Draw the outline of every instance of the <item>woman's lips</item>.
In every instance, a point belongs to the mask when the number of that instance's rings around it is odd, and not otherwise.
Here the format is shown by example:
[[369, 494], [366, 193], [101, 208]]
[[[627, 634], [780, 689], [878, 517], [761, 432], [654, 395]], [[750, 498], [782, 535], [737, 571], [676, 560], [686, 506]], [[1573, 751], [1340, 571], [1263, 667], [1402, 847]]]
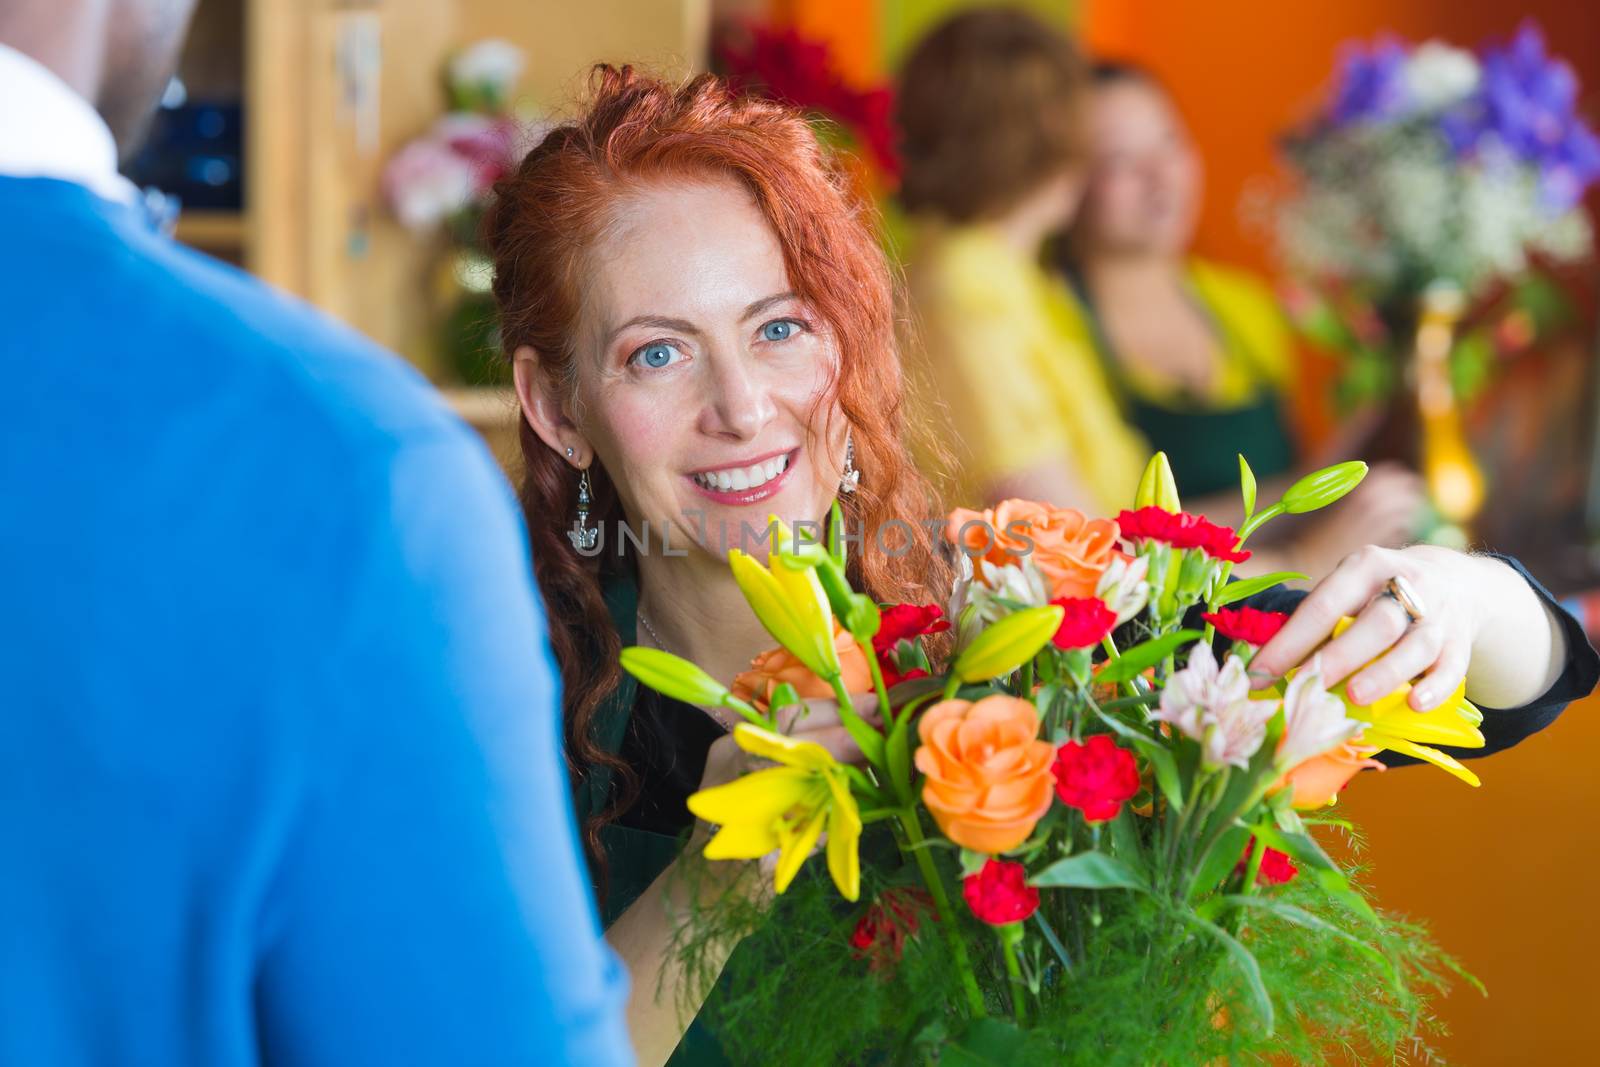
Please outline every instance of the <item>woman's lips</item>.
[[726, 489], [708, 484], [709, 479], [704, 475], [685, 475], [694, 490], [704, 497], [719, 504], [730, 506], [744, 506], [759, 503], [775, 495], [782, 488], [798, 460], [799, 448], [789, 452], [739, 470], [748, 480], [750, 468], [781, 464], [781, 469], [758, 485], [739, 488], [730, 487]]

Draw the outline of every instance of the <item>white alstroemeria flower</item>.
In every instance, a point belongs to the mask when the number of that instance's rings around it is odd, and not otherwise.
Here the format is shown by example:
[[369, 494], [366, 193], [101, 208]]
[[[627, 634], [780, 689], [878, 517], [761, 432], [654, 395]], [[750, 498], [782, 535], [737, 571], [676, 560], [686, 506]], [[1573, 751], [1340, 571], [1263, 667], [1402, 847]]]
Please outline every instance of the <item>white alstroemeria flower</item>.
[[1267, 727], [1279, 703], [1274, 700], [1256, 700], [1247, 697], [1219, 708], [1201, 738], [1203, 765], [1213, 769], [1230, 765], [1245, 770], [1264, 741]]
[[1277, 748], [1275, 763], [1280, 771], [1287, 771], [1308, 759], [1319, 756], [1352, 739], [1362, 731], [1364, 724], [1347, 716], [1344, 702], [1323, 688], [1319, 656], [1290, 680], [1284, 699], [1285, 729]]
[[1140, 554], [1129, 561], [1119, 556], [1115, 558], [1103, 573], [1096, 587], [1096, 595], [1104, 601], [1117, 618], [1116, 625], [1120, 626], [1139, 614], [1147, 605], [1150, 594], [1150, 586], [1147, 578], [1149, 558]]
[[496, 37], [480, 41], [461, 50], [449, 61], [448, 76], [452, 84], [471, 87], [489, 87], [503, 99], [508, 95], [521, 75], [525, 65], [525, 52], [510, 42]]
[[1433, 111], [1443, 109], [1468, 97], [1476, 90], [1481, 78], [1481, 71], [1477, 60], [1471, 52], [1452, 47], [1439, 41], [1428, 41], [1417, 47], [1404, 65], [1403, 74], [1411, 104], [1417, 111]]
[[977, 606], [978, 616], [987, 622], [996, 621], [1021, 607], [1038, 607], [1049, 603], [1050, 597], [1049, 585], [1033, 563], [1027, 560], [999, 566], [987, 560], [979, 560], [978, 564], [979, 576], [968, 591], [968, 602]]
[[1208, 645], [1196, 644], [1184, 669], [1173, 674], [1162, 692], [1159, 707], [1149, 715], [1153, 720], [1167, 722], [1185, 735], [1201, 743], [1205, 765], [1213, 769], [1226, 765], [1246, 767], [1264, 739], [1266, 726], [1276, 708], [1276, 702], [1252, 700], [1245, 664], [1239, 657], [1230, 655], [1220, 669]]

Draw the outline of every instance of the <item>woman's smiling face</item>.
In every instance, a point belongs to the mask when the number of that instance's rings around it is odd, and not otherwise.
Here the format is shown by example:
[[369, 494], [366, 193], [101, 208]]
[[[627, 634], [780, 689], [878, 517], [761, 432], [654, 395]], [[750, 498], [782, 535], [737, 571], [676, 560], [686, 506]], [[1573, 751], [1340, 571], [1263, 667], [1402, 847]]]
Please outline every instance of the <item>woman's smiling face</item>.
[[846, 426], [830, 396], [839, 357], [830, 332], [793, 292], [778, 239], [749, 193], [733, 180], [708, 177], [699, 180], [667, 179], [642, 187], [621, 201], [586, 260], [574, 379], [564, 407], [565, 431], [598, 460], [615, 484], [631, 527], [642, 536], [645, 522], [657, 546], [666, 529], [674, 551], [694, 545], [719, 557], [735, 546], [765, 557], [761, 536], [771, 512], [791, 523], [823, 517], [840, 483]]

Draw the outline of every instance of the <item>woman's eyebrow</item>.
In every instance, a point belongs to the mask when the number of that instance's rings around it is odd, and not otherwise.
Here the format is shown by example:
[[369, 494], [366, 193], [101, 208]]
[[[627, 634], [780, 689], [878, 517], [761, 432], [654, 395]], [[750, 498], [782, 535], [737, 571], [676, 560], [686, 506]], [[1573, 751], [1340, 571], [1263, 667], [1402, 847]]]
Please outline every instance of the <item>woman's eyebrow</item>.
[[747, 307], [741, 317], [740, 322], [744, 322], [766, 311], [775, 306], [796, 298], [797, 294], [792, 291], [788, 291], [773, 295], [754, 302]]
[[637, 326], [646, 326], [654, 328], [672, 330], [678, 332], [699, 334], [699, 329], [692, 323], [683, 319], [650, 315], [641, 315], [624, 322], [610, 331], [607, 340], [608, 345], [624, 331]]

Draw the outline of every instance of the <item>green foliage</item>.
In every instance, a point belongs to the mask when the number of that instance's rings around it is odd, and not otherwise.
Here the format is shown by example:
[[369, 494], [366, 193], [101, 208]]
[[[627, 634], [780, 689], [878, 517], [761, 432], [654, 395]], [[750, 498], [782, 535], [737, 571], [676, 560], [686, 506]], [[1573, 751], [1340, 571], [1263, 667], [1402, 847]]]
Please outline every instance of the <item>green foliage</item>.
[[[975, 921], [954, 891], [957, 924], [985, 992], [988, 1019], [976, 1022], [962, 1015], [963, 994], [944, 938], [926, 912], [897, 966], [874, 969], [852, 951], [849, 940], [857, 921], [884, 887], [914, 884], [914, 871], [893, 867], [893, 845], [885, 832], [870, 847], [882, 862], [864, 863], [862, 903], [842, 903], [814, 862], [769, 911], [740, 897], [711, 900], [683, 918], [675, 953], [704, 987], [716, 983], [700, 1015], [734, 1063], [783, 1067], [819, 1064], [1005, 1064], [1111, 1067], [1218, 1062], [1387, 1063], [1435, 1061], [1427, 1040], [1443, 1031], [1427, 1003], [1462, 971], [1417, 926], [1391, 914], [1360, 920], [1306, 876], [1249, 900], [1221, 900], [1207, 921], [1143, 893], [1056, 889], [1042, 893], [1042, 911], [1026, 925], [1023, 973], [1037, 993], [1030, 1027], [1020, 1031], [1010, 1025], [1004, 966], [993, 930]], [[933, 851], [946, 882], [956, 887], [958, 858], [952, 849]], [[717, 980], [719, 944], [744, 936]], [[703, 866], [692, 860], [678, 865], [691, 873]]]

